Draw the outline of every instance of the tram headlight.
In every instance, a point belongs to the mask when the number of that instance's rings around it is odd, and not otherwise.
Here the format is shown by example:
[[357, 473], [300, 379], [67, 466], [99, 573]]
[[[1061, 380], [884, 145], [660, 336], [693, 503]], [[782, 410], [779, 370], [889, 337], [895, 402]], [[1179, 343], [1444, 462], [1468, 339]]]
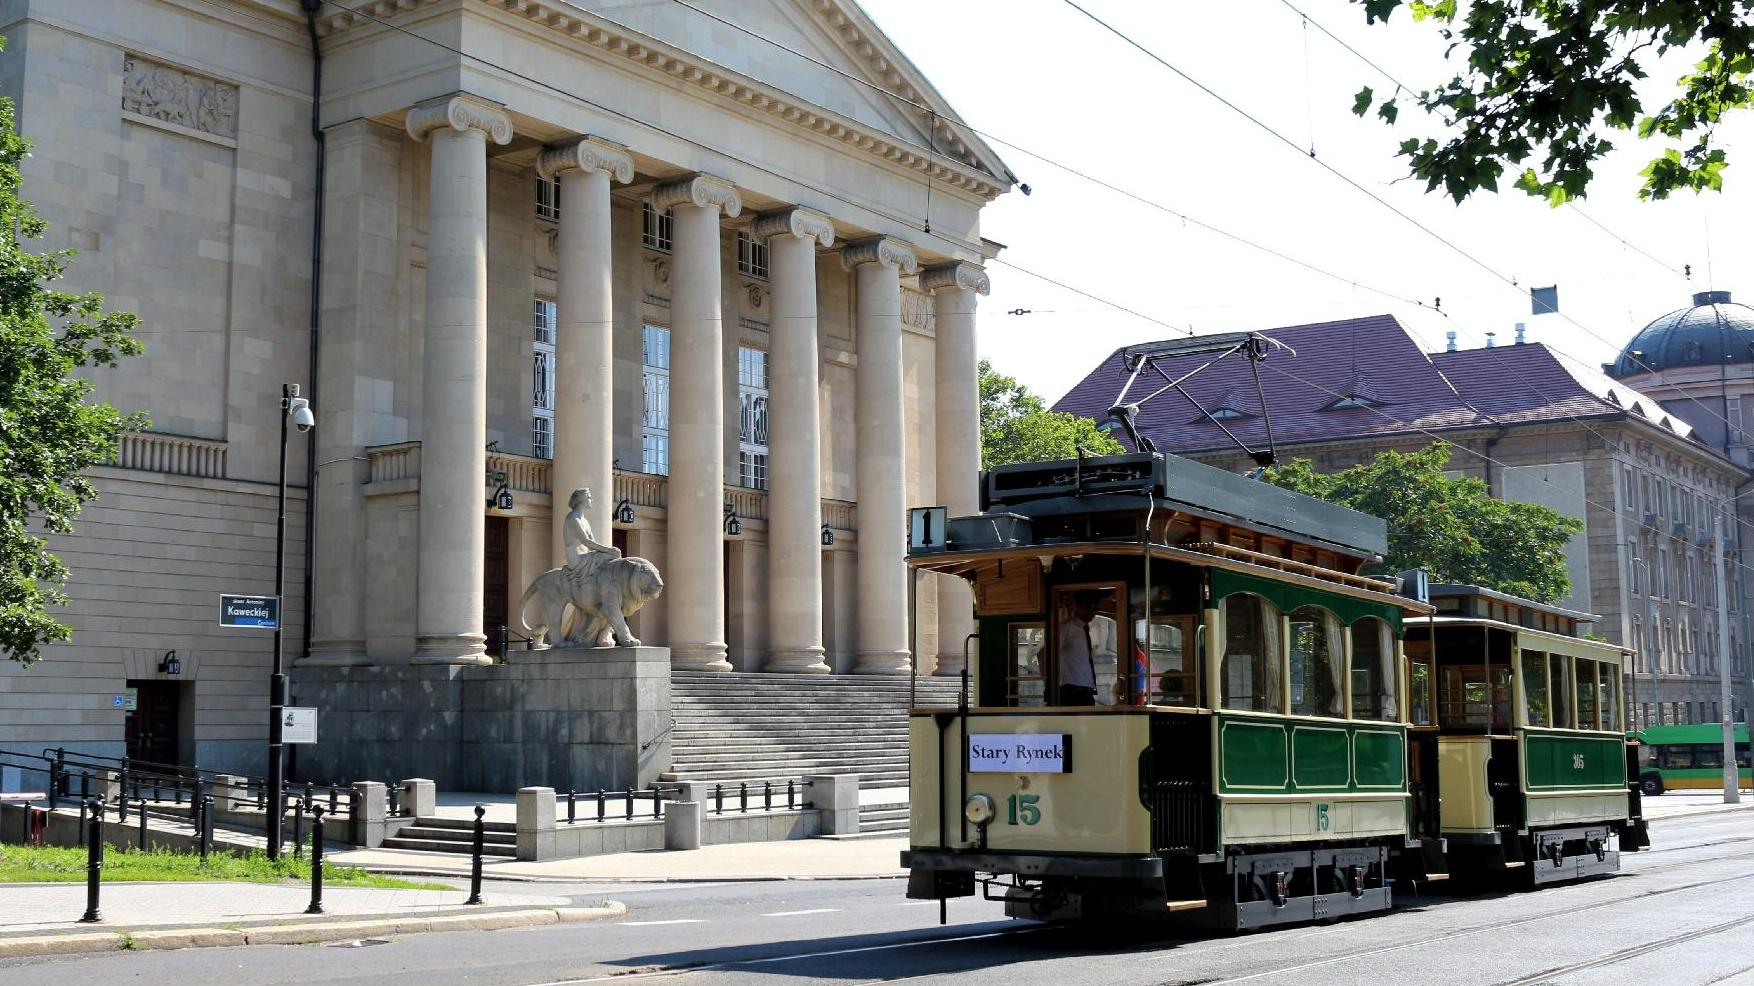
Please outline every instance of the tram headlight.
[[984, 794], [974, 794], [967, 799], [964, 806], [964, 816], [971, 823], [978, 826], [984, 826], [995, 817], [996, 809], [994, 802], [990, 797]]

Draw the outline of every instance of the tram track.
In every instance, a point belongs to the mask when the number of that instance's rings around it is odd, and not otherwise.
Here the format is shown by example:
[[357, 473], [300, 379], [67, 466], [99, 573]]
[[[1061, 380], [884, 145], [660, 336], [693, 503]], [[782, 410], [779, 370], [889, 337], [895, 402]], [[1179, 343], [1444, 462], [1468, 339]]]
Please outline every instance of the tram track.
[[1499, 982], [1493, 986], [1532, 986], [1539, 983], [1548, 983], [1559, 977], [1604, 968], [1672, 947], [1744, 927], [1750, 919], [1745, 915], [1709, 927], [1676, 934], [1660, 940], [1633, 946], [1593, 959], [1546, 970], [1531, 976]]

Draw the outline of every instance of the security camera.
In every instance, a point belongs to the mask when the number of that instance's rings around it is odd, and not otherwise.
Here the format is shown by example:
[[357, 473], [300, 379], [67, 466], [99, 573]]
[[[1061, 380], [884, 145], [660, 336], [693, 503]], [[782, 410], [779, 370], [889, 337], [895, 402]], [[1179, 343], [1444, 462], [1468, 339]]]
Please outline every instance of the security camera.
[[291, 398], [287, 412], [294, 427], [301, 433], [308, 432], [315, 426], [315, 420], [309, 406], [309, 400], [302, 398]]

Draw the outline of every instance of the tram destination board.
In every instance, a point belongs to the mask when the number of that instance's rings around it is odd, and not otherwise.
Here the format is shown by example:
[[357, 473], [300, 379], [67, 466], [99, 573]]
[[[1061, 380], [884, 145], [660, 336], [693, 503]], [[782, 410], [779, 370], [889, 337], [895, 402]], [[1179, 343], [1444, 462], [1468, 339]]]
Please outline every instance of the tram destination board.
[[969, 771], [980, 773], [1071, 773], [1072, 736], [1066, 734], [970, 734], [968, 738]]
[[276, 629], [279, 625], [281, 599], [275, 596], [220, 594], [220, 626], [225, 627], [267, 629]]

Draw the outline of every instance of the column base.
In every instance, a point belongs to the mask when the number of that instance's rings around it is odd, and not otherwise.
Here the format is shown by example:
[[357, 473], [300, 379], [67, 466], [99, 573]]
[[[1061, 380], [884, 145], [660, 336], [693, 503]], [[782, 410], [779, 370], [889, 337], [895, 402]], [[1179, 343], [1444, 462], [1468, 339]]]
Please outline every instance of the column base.
[[763, 667], [763, 672], [778, 673], [829, 674], [831, 670], [824, 659], [825, 649], [819, 646], [791, 649], [776, 649], [770, 652], [769, 656]]
[[938, 677], [957, 677], [962, 674], [965, 661], [962, 654], [950, 655], [939, 654], [933, 676]]
[[416, 650], [410, 663], [417, 664], [442, 664], [491, 665], [493, 660], [485, 651], [485, 635], [477, 633], [421, 635], [417, 639]]
[[330, 667], [361, 666], [370, 664], [365, 642], [361, 640], [317, 640], [311, 642], [309, 654], [296, 661], [294, 666], [307, 667]]
[[734, 669], [726, 658], [727, 648], [723, 643], [709, 643], [707, 644], [672, 644], [670, 648], [671, 652], [671, 665], [674, 670], [729, 672]]
[[888, 675], [906, 675], [912, 672], [911, 654], [906, 650], [883, 650], [879, 651], [862, 651], [858, 653], [853, 672], [857, 674]]

